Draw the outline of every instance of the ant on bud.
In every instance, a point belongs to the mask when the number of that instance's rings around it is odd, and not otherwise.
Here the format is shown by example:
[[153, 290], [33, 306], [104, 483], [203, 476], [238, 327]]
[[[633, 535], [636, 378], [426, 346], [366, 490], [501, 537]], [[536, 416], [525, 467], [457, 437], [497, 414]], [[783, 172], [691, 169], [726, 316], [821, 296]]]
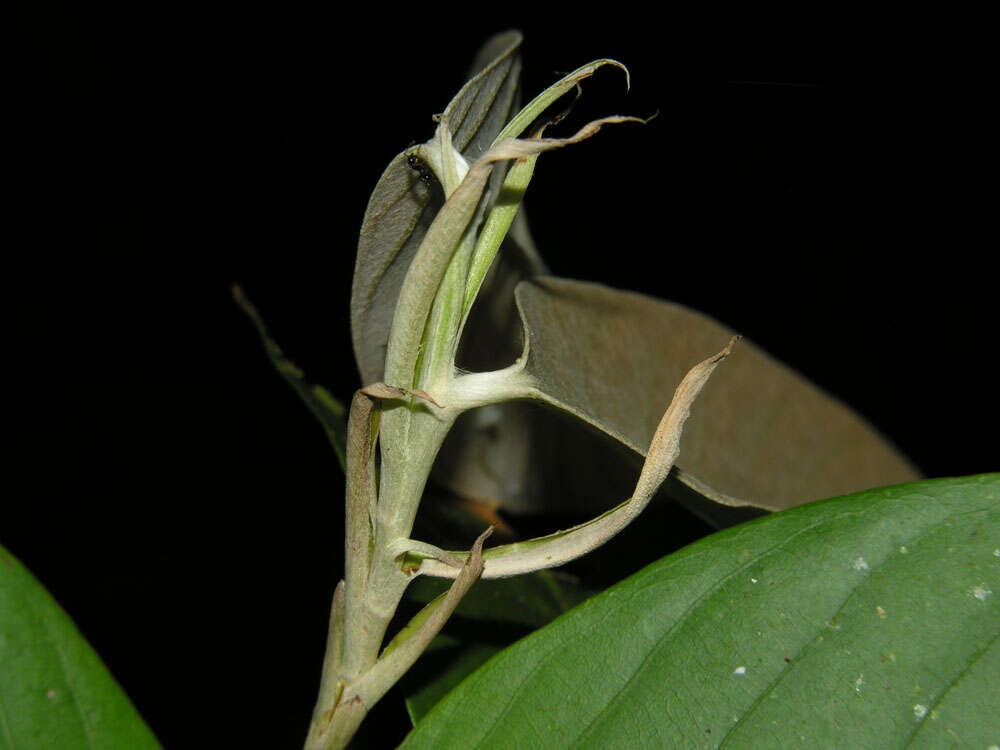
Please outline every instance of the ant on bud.
[[426, 184], [431, 184], [435, 179], [433, 173], [423, 160], [422, 160], [414, 153], [407, 155], [407, 162], [410, 167], [419, 174], [419, 179]]

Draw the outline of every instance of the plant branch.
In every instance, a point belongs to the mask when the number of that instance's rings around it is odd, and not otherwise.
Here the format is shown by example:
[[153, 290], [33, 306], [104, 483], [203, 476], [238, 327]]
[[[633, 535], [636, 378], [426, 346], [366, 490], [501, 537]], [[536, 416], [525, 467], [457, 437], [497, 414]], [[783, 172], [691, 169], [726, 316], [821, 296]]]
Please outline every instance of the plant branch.
[[[403, 629], [403, 639], [394, 639], [376, 662], [357, 679], [349, 682], [342, 678], [335, 681], [325, 669], [321, 700], [323, 704], [317, 706], [305, 746], [306, 750], [329, 750], [345, 747], [368, 712], [415, 662], [431, 641], [438, 634], [461, 600], [481, 574], [483, 569], [482, 545], [494, 529], [491, 525], [475, 542], [448, 592], [427, 606], [417, 617], [413, 627]], [[335, 663], [336, 647], [333, 648], [334, 659], [328, 646], [328, 664]], [[336, 620], [337, 597], [335, 595], [333, 620]]]

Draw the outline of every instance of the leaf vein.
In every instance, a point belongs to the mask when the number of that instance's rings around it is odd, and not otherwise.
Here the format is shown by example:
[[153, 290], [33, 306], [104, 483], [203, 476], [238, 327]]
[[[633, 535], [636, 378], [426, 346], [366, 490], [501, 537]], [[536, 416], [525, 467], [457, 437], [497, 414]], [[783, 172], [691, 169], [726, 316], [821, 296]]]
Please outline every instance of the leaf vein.
[[[821, 630], [798, 650], [786, 667], [776, 678], [771, 681], [748, 708], [742, 714], [737, 722], [729, 728], [719, 744], [720, 748], [725, 746], [732, 736], [759, 707], [764, 701], [792, 671], [794, 667], [825, 633]], [[870, 585], [876, 571], [884, 567], [889, 560], [900, 554], [899, 545], [895, 544], [882, 559], [871, 563], [870, 574], [858, 581], [834, 612], [827, 618], [830, 622], [837, 617], [857, 595], [859, 591]], [[920, 532], [905, 540], [903, 546], [913, 544], [931, 533], [938, 528], [962, 516], [982, 512], [982, 508], [973, 511], [950, 514], [933, 524], [924, 528]], [[879, 506], [871, 506], [864, 513]]]
[[29, 597], [26, 596], [24, 600], [27, 607], [38, 619], [42, 626], [46, 637], [58, 658], [67, 691], [71, 697], [89, 746], [95, 747], [93, 731], [88, 722], [69, 679], [66, 660], [57, 638], [53, 637], [47, 618], [40, 614]]
[[932, 702], [923, 718], [919, 720], [916, 726], [904, 743], [903, 747], [911, 745], [915, 737], [926, 725], [933, 712], [951, 690], [956, 687], [981, 658], [988, 653], [1000, 638], [1000, 629], [980, 650], [973, 653], [961, 670], [951, 681], [949, 685]]
[[620, 687], [611, 698], [603, 710], [588, 724], [577, 738], [580, 742], [597, 724], [621, 699], [627, 689], [647, 667], [652, 657], [686, 620], [688, 614], [703, 603], [706, 599], [715, 593], [726, 583], [737, 575], [767, 556], [778, 550], [792, 541], [799, 536], [822, 524], [824, 521], [817, 521], [801, 529], [787, 539], [765, 550], [728, 574], [712, 583], [709, 587], [695, 598], [667, 630], [663, 634], [645, 656], [639, 666], [625, 684]]

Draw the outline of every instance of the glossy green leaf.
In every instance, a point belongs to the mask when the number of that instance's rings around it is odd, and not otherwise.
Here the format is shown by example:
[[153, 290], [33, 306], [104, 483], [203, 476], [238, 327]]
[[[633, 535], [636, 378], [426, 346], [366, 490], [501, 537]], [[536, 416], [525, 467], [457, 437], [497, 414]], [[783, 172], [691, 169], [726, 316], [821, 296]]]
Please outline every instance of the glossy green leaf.
[[439, 669], [432, 678], [427, 680], [421, 687], [408, 696], [405, 701], [407, 711], [414, 726], [444, 697], [467, 677], [501, 650], [500, 647], [484, 643], [475, 643], [467, 646], [450, 639], [451, 645], [435, 648], [433, 643], [421, 658], [421, 662], [433, 662]]
[[0, 546], [0, 748], [57, 748], [64, 750], [79, 748], [157, 748], [158, 743], [122, 690], [69, 618], [43, 587], [17, 560]]
[[495, 657], [435, 707], [406, 740], [404, 748], [539, 747], [788, 747], [986, 747], [1000, 743], [1000, 693], [995, 682], [1000, 670], [1000, 473], [959, 479], [930, 481], [879, 489], [800, 507], [718, 533], [658, 562], [587, 602]]
[[[593, 594], [574, 579], [557, 571], [543, 571], [507, 579], [481, 580], [469, 590], [456, 609], [452, 617], [491, 624], [486, 633], [496, 633], [495, 624], [502, 624], [538, 628], [552, 621]], [[442, 634], [421, 657], [414, 674], [408, 677], [402, 688], [407, 691], [406, 705], [409, 715], [414, 724], [464, 679], [502, 648], [497, 643], [477, 641], [476, 630], [466, 630], [462, 639]], [[407, 599], [427, 603], [446, 591], [449, 582], [438, 578], [421, 577], [414, 581], [407, 590]]]

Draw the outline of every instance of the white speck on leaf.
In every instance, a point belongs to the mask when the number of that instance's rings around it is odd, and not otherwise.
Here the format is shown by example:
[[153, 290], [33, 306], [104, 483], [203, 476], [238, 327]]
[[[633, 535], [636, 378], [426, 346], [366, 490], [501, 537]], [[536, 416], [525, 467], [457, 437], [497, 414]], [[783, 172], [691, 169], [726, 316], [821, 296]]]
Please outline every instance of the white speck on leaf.
[[864, 683], [863, 672], [854, 682], [854, 688], [856, 693], [860, 694]]
[[758, 579], [756, 578], [751, 578], [750, 580], [752, 584], [754, 584], [758, 583]]
[[859, 557], [852, 561], [851, 565], [853, 569], [859, 572], [869, 570], [870, 566], [864, 558], [859, 556]]
[[908, 550], [906, 546], [904, 546], [906, 545], [900, 546], [899, 551], [901, 554], [907, 554]]
[[[992, 553], [994, 557], [1000, 558], [1000, 548], [996, 548], [998, 549], [994, 549], [993, 553]], [[996, 746], [991, 746], [998, 749], [996, 750], [1000, 750], [1000, 747]]]
[[986, 601], [987, 597], [993, 594], [992, 590], [985, 586], [985, 584], [981, 584], [969, 590], [969, 595], [982, 602]]
[[733, 674], [738, 675], [744, 675], [746, 672], [746, 667], [744, 666], [739, 666], [734, 670]]
[[887, 617], [887, 613], [881, 606], [877, 606], [876, 609], [877, 614], [880, 619], [884, 619]]
[[918, 719], [922, 719], [926, 715], [928, 710], [927, 706], [920, 704], [916, 704], [913, 706], [913, 710], [914, 716]]

